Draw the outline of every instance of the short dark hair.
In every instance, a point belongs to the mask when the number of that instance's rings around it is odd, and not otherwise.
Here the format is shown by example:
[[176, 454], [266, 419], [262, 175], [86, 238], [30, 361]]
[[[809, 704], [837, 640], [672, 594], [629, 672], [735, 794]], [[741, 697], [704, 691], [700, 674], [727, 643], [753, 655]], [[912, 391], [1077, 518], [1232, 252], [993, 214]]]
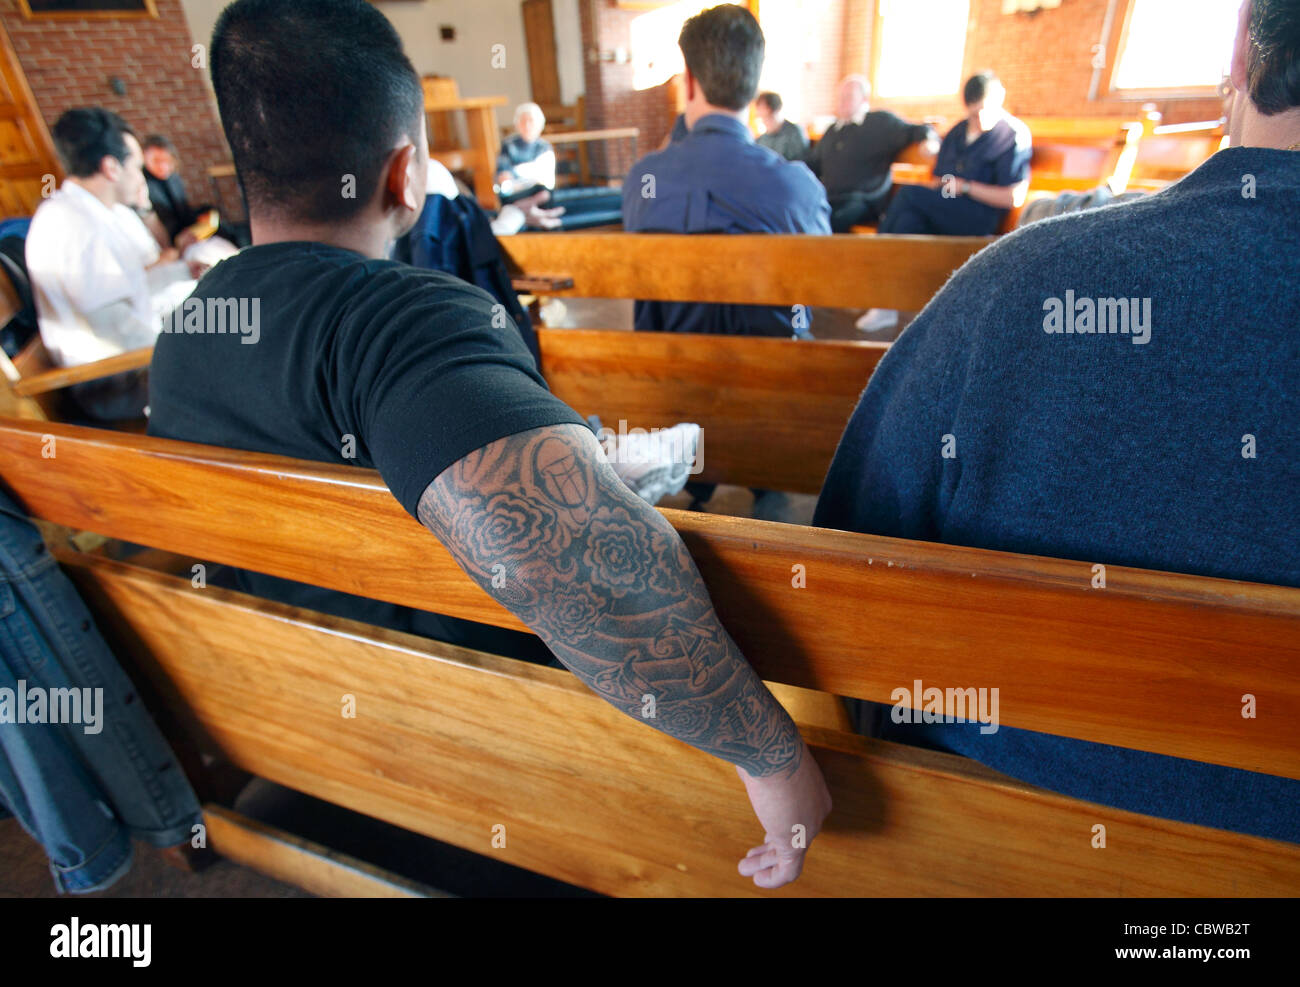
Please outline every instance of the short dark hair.
[[765, 104], [769, 111], [773, 113], [780, 112], [783, 106], [783, 102], [780, 96], [775, 92], [767, 91], [759, 94], [757, 100]]
[[1248, 91], [1252, 102], [1264, 115], [1274, 115], [1300, 105], [1300, 5], [1293, 0], [1254, 0], [1249, 25], [1249, 52], [1247, 60]]
[[145, 137], [142, 143], [142, 148], [146, 150], [153, 148], [161, 149], [168, 152], [175, 158], [179, 157], [176, 147], [170, 139], [163, 135], [157, 134], [152, 134]]
[[999, 81], [997, 76], [992, 70], [984, 70], [972, 76], [965, 84], [963, 92], [964, 105], [971, 106], [984, 100], [992, 83]]
[[[250, 209], [264, 208], [297, 218], [325, 221], [346, 220], [364, 208], [378, 186], [388, 154], [403, 136], [419, 140], [423, 101], [422, 85], [392, 25], [376, 8], [363, 0], [238, 0], [223, 10], [214, 28], [210, 50], [212, 80], [224, 131], [231, 149], [236, 171]], [[354, 178], [355, 196], [345, 196], [346, 176]]]
[[52, 135], [58, 154], [68, 174], [81, 179], [98, 173], [103, 157], [110, 156], [122, 163], [130, 152], [124, 138], [126, 134], [137, 135], [120, 115], [100, 107], [83, 107], [66, 110], [56, 121]]
[[744, 109], [755, 97], [764, 57], [765, 40], [757, 21], [746, 8], [733, 4], [725, 4], [702, 11], [685, 22], [679, 36], [679, 44], [687, 67], [698, 82], [708, 103], [733, 110]]

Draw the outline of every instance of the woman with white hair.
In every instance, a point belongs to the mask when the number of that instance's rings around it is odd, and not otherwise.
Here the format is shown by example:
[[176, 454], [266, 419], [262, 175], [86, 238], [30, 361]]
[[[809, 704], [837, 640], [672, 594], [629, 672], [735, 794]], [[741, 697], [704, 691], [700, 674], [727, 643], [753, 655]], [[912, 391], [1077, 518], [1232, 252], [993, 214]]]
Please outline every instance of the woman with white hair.
[[545, 125], [545, 117], [540, 107], [535, 102], [525, 102], [516, 107], [514, 122], [517, 132], [505, 141], [498, 157], [497, 186], [503, 202], [535, 194], [543, 188], [555, 189], [556, 159], [551, 145], [540, 137]]

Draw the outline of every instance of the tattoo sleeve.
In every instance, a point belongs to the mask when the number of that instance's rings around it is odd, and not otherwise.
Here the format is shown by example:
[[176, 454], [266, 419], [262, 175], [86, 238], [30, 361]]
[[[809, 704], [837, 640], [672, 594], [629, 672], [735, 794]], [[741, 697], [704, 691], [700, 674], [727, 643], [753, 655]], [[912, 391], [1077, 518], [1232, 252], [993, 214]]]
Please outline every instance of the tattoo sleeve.
[[628, 490], [613, 472], [591, 432], [574, 424], [530, 430], [492, 443], [452, 465], [425, 489], [419, 505], [419, 519], [444, 543], [469, 576], [537, 633], [562, 663], [595, 692], [619, 710], [693, 746], [738, 765], [754, 777], [795, 772], [804, 748], [794, 723], [755, 674], [717, 618], [701, 578], [682, 541], [662, 515]]

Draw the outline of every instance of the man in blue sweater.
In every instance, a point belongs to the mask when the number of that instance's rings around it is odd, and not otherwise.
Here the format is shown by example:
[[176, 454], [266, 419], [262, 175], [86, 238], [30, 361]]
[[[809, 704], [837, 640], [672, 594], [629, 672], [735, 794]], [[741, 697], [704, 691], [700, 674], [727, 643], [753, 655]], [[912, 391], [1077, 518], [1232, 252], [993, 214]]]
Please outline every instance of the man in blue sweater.
[[[1300, 6], [1290, 0], [1253, 0], [1242, 7], [1232, 71], [1231, 144], [1170, 189], [1134, 202], [1044, 220], [1003, 238], [973, 258], [907, 329], [881, 363], [850, 421], [824, 486], [814, 521], [821, 526], [983, 548], [1300, 587], [1300, 221]], [[1300, 782], [1016, 729], [981, 735], [978, 724], [900, 725], [875, 707], [875, 732], [889, 738], [964, 754], [1025, 781], [1084, 799], [1158, 816], [1300, 842]]]

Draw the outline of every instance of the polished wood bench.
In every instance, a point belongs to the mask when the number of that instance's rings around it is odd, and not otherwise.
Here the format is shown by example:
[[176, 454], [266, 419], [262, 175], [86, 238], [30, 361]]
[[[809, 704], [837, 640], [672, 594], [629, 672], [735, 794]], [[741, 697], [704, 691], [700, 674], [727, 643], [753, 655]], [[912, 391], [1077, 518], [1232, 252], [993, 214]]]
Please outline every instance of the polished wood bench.
[[[844, 428], [871, 373], [888, 348], [886, 344], [852, 341], [797, 342], [783, 339], [591, 330], [538, 330], [543, 373], [555, 394], [584, 415], [598, 415], [607, 428], [664, 428], [690, 420], [705, 430], [699, 481], [817, 494]], [[514, 284], [562, 297], [610, 297], [816, 306], [922, 308], [962, 263], [989, 242], [989, 238], [749, 236], [574, 234], [521, 234], [500, 241], [516, 270]], [[16, 402], [43, 402], [45, 418], [55, 418], [52, 393], [73, 383], [148, 365], [152, 351], [140, 350], [77, 368], [53, 368], [36, 340], [21, 359], [22, 371], [8, 383]]]
[[[1288, 896], [1300, 886], [1300, 846], [1141, 816], [1037, 790], [958, 757], [874, 741], [849, 733], [821, 699], [834, 694], [890, 703], [899, 686], [1000, 686], [1000, 724], [1300, 778], [1300, 590], [1108, 566], [1105, 590], [1092, 589], [1094, 560], [1066, 561], [665, 510], [700, 568], [722, 620], [761, 675], [791, 708], [827, 777], [836, 805], [798, 883], [770, 893], [736, 874], [736, 862], [760, 835], [732, 767], [617, 714], [566, 673], [322, 616], [190, 582], [191, 563], [223, 563], [508, 627], [522, 626], [466, 576], [369, 471], [49, 423], [0, 422], [0, 479], [34, 518], [174, 552], [180, 563], [165, 571], [58, 548], [59, 555], [123, 662], [159, 696], [176, 740], [272, 781], [463, 848], [614, 895], [965, 895]], [[359, 877], [337, 883], [338, 862], [293, 843], [294, 880], [324, 870], [314, 888], [404, 894], [401, 882]], [[286, 841], [242, 832], [249, 825], [226, 813], [222, 840], [248, 863], [282, 875]], [[1239, 703], [1246, 692], [1259, 697], [1260, 718], [1243, 720]], [[339, 715], [343, 695], [356, 698], [356, 718]], [[803, 566], [806, 588], [792, 586], [793, 567]], [[1106, 849], [1093, 848], [1098, 826], [1105, 826]]]
[[[831, 341], [814, 345], [787, 340], [614, 331], [538, 329], [543, 374], [554, 394], [584, 415], [596, 415], [609, 430], [667, 428], [687, 420], [702, 425], [697, 480], [809, 494], [818, 493], [844, 429], [872, 372], [889, 347], [883, 343]], [[61, 420], [58, 390], [78, 382], [149, 365], [153, 350], [142, 349], [76, 368], [52, 368], [37, 339], [14, 364], [27, 370], [8, 381], [9, 404], [0, 413], [35, 419]]]
[[865, 309], [879, 307], [915, 311], [924, 307], [958, 267], [994, 239], [989, 237], [894, 236], [870, 238], [790, 234], [698, 235], [611, 232], [607, 233], [531, 233], [502, 238], [500, 243], [516, 276], [563, 275], [573, 279], [573, 288], [553, 292], [554, 297], [600, 298]]

